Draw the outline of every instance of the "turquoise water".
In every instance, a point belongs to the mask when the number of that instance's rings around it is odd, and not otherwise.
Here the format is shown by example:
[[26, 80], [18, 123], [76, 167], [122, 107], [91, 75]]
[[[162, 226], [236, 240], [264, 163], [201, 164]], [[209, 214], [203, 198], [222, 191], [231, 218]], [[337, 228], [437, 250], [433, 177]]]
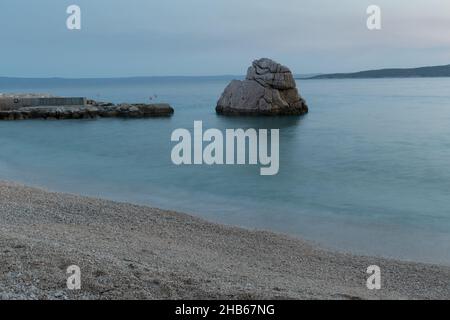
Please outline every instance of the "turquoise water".
[[[217, 116], [214, 111], [216, 100], [230, 79], [220, 78], [158, 78], [109, 81], [67, 81], [57, 80], [23, 83], [19, 85], [1, 85], [0, 92], [28, 91], [91, 97], [95, 99], [119, 102], [148, 101], [149, 96], [158, 95], [154, 100], [168, 102], [177, 110], [171, 119], [126, 120], [112, 119], [76, 121], [42, 121], [0, 122], [0, 179], [19, 181], [52, 189], [139, 203], [184, 211], [218, 222], [247, 227], [272, 230], [301, 236], [330, 248], [371, 255], [380, 255], [410, 260], [450, 264], [450, 90], [450, 79], [317, 80], [297, 82], [310, 107], [310, 113], [302, 118], [229, 118]], [[174, 144], [170, 142], [171, 132], [178, 127], [192, 129], [194, 120], [202, 120], [204, 128], [280, 128], [280, 173], [275, 176], [259, 176], [259, 166], [174, 166], [169, 155]]]

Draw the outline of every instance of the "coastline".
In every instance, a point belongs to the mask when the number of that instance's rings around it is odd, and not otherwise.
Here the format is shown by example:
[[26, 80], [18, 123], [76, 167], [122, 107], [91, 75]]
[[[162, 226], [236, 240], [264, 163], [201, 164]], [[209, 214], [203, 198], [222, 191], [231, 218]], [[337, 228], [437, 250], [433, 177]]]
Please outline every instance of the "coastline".
[[[265, 231], [254, 231], [212, 223], [186, 214], [149, 207], [47, 191], [14, 183], [0, 181], [0, 260], [0, 299], [450, 299], [450, 267], [327, 251], [300, 239]], [[70, 291], [66, 289], [67, 267], [74, 264], [80, 266], [82, 273], [82, 291]], [[366, 288], [366, 268], [371, 265], [380, 265], [382, 273], [382, 289], [371, 291]]]

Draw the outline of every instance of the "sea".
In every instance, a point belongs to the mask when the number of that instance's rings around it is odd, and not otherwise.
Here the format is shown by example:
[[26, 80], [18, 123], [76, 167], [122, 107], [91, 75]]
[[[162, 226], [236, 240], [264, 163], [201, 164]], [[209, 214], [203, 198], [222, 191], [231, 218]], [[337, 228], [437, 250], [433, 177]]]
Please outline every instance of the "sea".
[[[15, 181], [48, 189], [152, 206], [184, 212], [218, 223], [287, 234], [305, 239], [326, 249], [420, 262], [450, 265], [450, 78], [366, 79], [338, 80], [296, 80], [300, 93], [309, 105], [310, 112], [304, 117], [226, 117], [215, 114], [216, 101], [233, 76], [217, 77], [163, 77], [112, 79], [39, 79], [5, 80], [0, 82], [0, 92], [33, 92], [67, 96], [85, 96], [99, 101], [124, 102], [166, 102], [173, 106], [175, 113], [171, 118], [131, 119], [65, 120], [60, 121], [32, 120], [0, 123], [0, 180]], [[173, 165], [171, 151], [175, 144], [171, 139], [172, 132], [181, 127], [192, 131], [196, 120], [202, 120], [204, 129], [280, 129], [280, 166], [278, 175], [261, 177], [258, 165]]]

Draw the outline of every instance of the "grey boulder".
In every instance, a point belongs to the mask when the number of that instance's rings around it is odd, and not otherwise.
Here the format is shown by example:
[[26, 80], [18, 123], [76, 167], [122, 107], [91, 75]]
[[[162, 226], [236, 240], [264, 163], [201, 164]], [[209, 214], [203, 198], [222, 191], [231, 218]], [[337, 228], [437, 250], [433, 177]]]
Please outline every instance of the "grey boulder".
[[299, 95], [294, 78], [290, 70], [286, 67], [267, 58], [254, 61], [252, 65], [248, 70], [246, 80], [242, 81], [234, 80], [226, 87], [217, 104], [216, 111], [218, 114], [231, 115], [302, 115], [308, 112], [308, 108], [305, 102]]

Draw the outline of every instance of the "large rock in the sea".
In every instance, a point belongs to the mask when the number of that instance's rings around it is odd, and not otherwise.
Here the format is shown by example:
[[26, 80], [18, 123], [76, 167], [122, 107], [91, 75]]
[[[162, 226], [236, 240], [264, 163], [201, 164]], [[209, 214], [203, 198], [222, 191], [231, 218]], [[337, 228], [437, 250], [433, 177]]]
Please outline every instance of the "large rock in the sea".
[[227, 86], [217, 104], [216, 112], [220, 114], [231, 115], [302, 115], [308, 112], [308, 108], [305, 102], [299, 94], [296, 85], [292, 72], [286, 67], [267, 58], [254, 61], [251, 67], [249, 67], [245, 81], [234, 80]]

